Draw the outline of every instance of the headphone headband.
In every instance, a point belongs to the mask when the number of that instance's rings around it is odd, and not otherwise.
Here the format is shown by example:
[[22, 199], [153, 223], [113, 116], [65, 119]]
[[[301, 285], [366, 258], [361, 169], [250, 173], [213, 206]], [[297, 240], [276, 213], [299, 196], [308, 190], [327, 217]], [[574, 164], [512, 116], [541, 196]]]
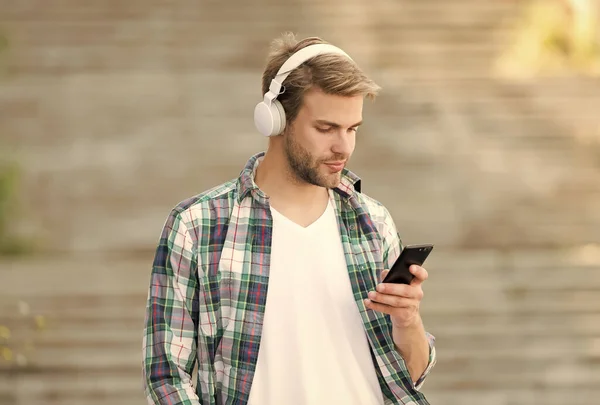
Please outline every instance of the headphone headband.
[[280, 94], [283, 83], [290, 73], [306, 61], [320, 54], [337, 54], [342, 55], [352, 60], [349, 55], [339, 48], [329, 44], [313, 44], [315, 45], [310, 45], [301, 49], [295, 53], [289, 58], [286, 61], [281, 67], [276, 75], [271, 82], [269, 89], [269, 91], [275, 98]]

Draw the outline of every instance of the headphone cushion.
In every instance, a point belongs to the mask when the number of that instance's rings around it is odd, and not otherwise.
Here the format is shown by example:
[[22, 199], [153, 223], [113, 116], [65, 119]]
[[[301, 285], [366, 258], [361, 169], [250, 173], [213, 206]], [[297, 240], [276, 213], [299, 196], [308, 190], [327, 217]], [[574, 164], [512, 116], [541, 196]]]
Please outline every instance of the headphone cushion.
[[[278, 118], [277, 120], [278, 126], [277, 131], [273, 133], [273, 135], [277, 135], [282, 134], [286, 126], [286, 117], [284, 109], [282, 105], [278, 100], [274, 100], [273, 104], [272, 105], [272, 109], [277, 111]], [[275, 114], [275, 111], [272, 112]]]

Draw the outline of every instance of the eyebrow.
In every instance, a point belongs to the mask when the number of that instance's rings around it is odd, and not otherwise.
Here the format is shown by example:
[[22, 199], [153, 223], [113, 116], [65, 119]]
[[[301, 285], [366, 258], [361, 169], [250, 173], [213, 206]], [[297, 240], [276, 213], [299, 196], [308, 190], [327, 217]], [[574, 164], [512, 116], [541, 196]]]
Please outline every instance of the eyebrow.
[[[320, 125], [324, 125], [329, 126], [336, 128], [340, 128], [342, 127], [341, 125], [330, 121], [324, 120], [316, 120], [316, 123]], [[360, 126], [363, 123], [362, 119], [361, 121], [355, 124], [350, 126], [350, 128], [352, 128]]]

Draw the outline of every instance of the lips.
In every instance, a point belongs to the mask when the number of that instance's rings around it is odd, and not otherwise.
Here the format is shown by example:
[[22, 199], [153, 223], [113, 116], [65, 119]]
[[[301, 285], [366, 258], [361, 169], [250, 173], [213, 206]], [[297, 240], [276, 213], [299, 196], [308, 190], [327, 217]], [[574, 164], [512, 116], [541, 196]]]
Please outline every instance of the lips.
[[329, 167], [333, 172], [337, 172], [341, 171], [344, 167], [345, 163], [344, 161], [340, 162], [333, 162], [325, 163], [325, 165]]

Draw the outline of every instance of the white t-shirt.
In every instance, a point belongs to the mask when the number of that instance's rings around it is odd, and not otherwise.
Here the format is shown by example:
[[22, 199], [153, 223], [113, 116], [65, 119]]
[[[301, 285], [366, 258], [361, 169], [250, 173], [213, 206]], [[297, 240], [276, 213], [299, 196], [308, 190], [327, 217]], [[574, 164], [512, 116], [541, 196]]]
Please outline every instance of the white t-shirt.
[[249, 400], [249, 405], [329, 405], [333, 404], [356, 405], [383, 405], [383, 399], [360, 314], [353, 295], [334, 209], [331, 200], [325, 211], [319, 219], [305, 228], [288, 219], [272, 208], [273, 222], [273, 234], [268, 292], [261, 343]]

